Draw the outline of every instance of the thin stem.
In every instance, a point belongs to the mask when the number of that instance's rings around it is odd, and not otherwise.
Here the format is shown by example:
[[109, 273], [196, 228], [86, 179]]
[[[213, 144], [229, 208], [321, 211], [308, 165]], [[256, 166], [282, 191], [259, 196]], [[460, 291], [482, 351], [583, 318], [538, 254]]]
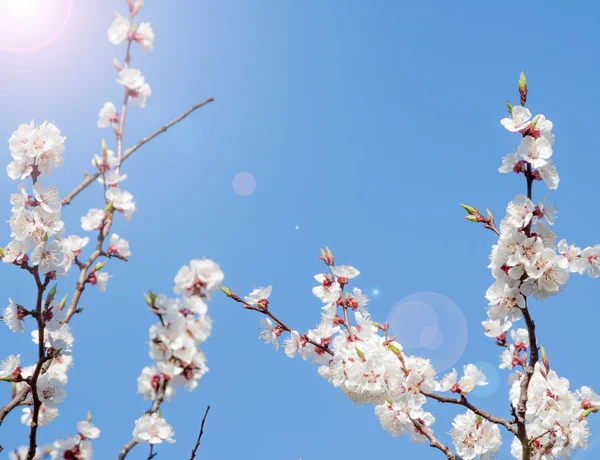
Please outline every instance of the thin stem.
[[347, 308], [349, 307], [344, 306], [343, 308], [345, 325], [348, 331], [350, 338], [354, 343], [355, 339], [355, 338], [350, 326]]
[[[145, 414], [152, 414], [158, 412], [160, 406], [164, 400], [166, 389], [168, 385], [168, 380], [165, 380], [163, 384], [160, 386], [156, 396], [150, 409], [145, 412]], [[133, 438], [125, 444], [122, 448], [116, 460], [124, 460], [127, 454], [139, 443]]]
[[28, 382], [31, 390], [33, 401], [32, 420], [30, 426], [29, 443], [29, 447], [27, 455], [27, 460], [31, 460], [36, 456], [37, 442], [37, 432], [40, 408], [42, 404], [37, 391], [37, 382], [41, 372], [43, 364], [46, 360], [45, 353], [45, 343], [44, 336], [45, 324], [42, 313], [43, 301], [43, 295], [46, 285], [41, 282], [39, 275], [39, 268], [35, 266], [33, 273], [37, 288], [37, 295], [35, 317], [38, 327], [38, 360], [31, 378]]
[[[117, 155], [119, 162], [116, 168], [116, 173], [119, 174], [122, 160], [122, 148], [123, 134], [126, 116], [127, 104], [129, 97], [129, 91], [126, 86], [124, 89], [124, 98], [122, 106], [122, 110], [120, 115], [118, 132], [116, 133], [117, 143]], [[133, 28], [133, 19], [134, 15], [132, 10], [129, 21], [130, 27], [128, 33], [128, 41], [125, 59], [125, 65], [128, 67], [131, 60], [131, 47], [133, 40], [132, 34]]]
[[[528, 439], [525, 415], [526, 414], [528, 395], [528, 388], [535, 370], [535, 366], [539, 359], [539, 353], [535, 329], [535, 324], [528, 309], [527, 302], [527, 297], [525, 297], [525, 306], [522, 311], [529, 337], [530, 345], [529, 363], [524, 368], [524, 374], [520, 386], [520, 394], [515, 413], [517, 425], [517, 436], [521, 442], [522, 446], [522, 456], [523, 460], [529, 460], [531, 456], [531, 444]], [[532, 171], [531, 163], [527, 163], [527, 170], [525, 174], [527, 185], [527, 197], [532, 201], [532, 188], [534, 177]], [[524, 230], [527, 236], [531, 237], [531, 221]]]
[[97, 239], [96, 247], [88, 259], [80, 269], [80, 273], [76, 285], [76, 289], [66, 314], [65, 318], [62, 323], [65, 324], [69, 322], [72, 316], [76, 313], [78, 304], [87, 282], [88, 277], [91, 272], [89, 271], [94, 263], [103, 253], [103, 244], [110, 231], [113, 220], [113, 211], [108, 211], [105, 215], [105, 219]]
[[540, 450], [537, 453], [534, 460], [542, 460], [546, 452], [552, 448], [556, 442], [556, 438], [551, 438], [546, 444], [542, 446]]
[[442, 403], [454, 404], [463, 406], [469, 409], [476, 414], [493, 423], [505, 427], [508, 431], [516, 436], [517, 434], [517, 428], [507, 420], [488, 413], [475, 406], [467, 400], [465, 396], [461, 396], [460, 399], [452, 398], [430, 393], [422, 393], [424, 396]]
[[[134, 146], [126, 150], [122, 157], [121, 162], [123, 162], [136, 151], [144, 145], [173, 126], [181, 121], [196, 110], [214, 101], [212, 97], [191, 107], [176, 118], [174, 119], [151, 134], [137, 142]], [[83, 181], [70, 192], [62, 201], [62, 206], [66, 206], [70, 204], [74, 198], [84, 190], [92, 183], [99, 178], [101, 174], [99, 171], [93, 174], [86, 175]]]
[[[292, 332], [292, 329], [276, 317], [271, 312], [268, 308], [259, 308], [252, 305], [246, 302], [238, 296], [232, 293], [228, 296], [237, 302], [243, 304], [245, 309], [255, 311], [267, 316], [274, 320], [283, 330], [288, 332]], [[329, 354], [332, 356], [335, 354], [328, 348], [312, 340], [305, 335], [304, 337], [306, 341], [322, 351]]]
[[428, 439], [430, 447], [440, 450], [447, 458], [449, 460], [459, 460], [459, 458], [451, 451], [449, 447], [441, 443], [434, 435], [432, 431], [431, 431], [420, 422], [417, 420], [410, 418], [417, 431]]
[[208, 405], [204, 415], [202, 419], [200, 430], [196, 443], [191, 453], [190, 460], [194, 460], [196, 456], [196, 452], [200, 445], [202, 436], [203, 434], [204, 426], [208, 413], [210, 409], [210, 405]]

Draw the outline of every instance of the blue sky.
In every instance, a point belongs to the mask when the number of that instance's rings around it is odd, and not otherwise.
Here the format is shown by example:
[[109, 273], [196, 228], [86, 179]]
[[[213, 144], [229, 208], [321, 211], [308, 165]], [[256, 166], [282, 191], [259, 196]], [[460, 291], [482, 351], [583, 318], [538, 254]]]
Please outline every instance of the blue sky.
[[[204, 1], [147, 2], [141, 18], [151, 22], [157, 36], [155, 51], [147, 55], [136, 52], [132, 65], [141, 68], [154, 91], [146, 109], [131, 109], [125, 140], [128, 146], [195, 103], [211, 96], [216, 100], [136, 153], [124, 167], [139, 209], [131, 223], [118, 222], [114, 230], [130, 241], [133, 253], [129, 263], [110, 262], [107, 269], [113, 276], [106, 294], [86, 290], [81, 304], [85, 311], [72, 321], [75, 360], [60, 418], [40, 432], [41, 443], [75, 432], [75, 425], [90, 410], [103, 435], [95, 444], [96, 459], [113, 458], [130, 437], [134, 420], [149, 406], [136, 392], [136, 377], [148, 363], [147, 335], [154, 318], [147, 312], [141, 293], [149, 289], [170, 294], [176, 271], [191, 258], [210, 257], [222, 265], [226, 285], [243, 295], [254, 286], [273, 284], [272, 308], [293, 327], [305, 331], [319, 321], [320, 302], [312, 296], [313, 275], [322, 270], [317, 250], [328, 244], [339, 260], [362, 270], [356, 284], [369, 292], [377, 290], [370, 312], [384, 321], [399, 302], [411, 295], [428, 305], [404, 310], [420, 329], [437, 324], [445, 338], [440, 347], [422, 351], [447, 367], [476, 362], [490, 369], [491, 388], [473, 400], [487, 410], [507, 415], [506, 373], [496, 370], [499, 349], [482, 335], [480, 323], [485, 316], [485, 291], [493, 279], [485, 266], [494, 235], [462, 220], [461, 202], [489, 207], [500, 219], [509, 200], [526, 189], [523, 176], [497, 174], [502, 156], [516, 147], [518, 141], [500, 126], [507, 98], [517, 103], [516, 83], [520, 70], [527, 72], [530, 109], [554, 121], [556, 138], [555, 157], [562, 183], [551, 196], [560, 209], [557, 234], [581, 246], [599, 243], [595, 172], [600, 166], [594, 127], [599, 123], [598, 6], [591, 1], [569, 8], [558, 2], [533, 3], [509, 2], [494, 8], [480, 2]], [[180, 392], [174, 402], [164, 405], [163, 414], [175, 428], [177, 444], [159, 447], [159, 458], [188, 458], [206, 405], [212, 405], [199, 458], [298, 459], [441, 458], [438, 452], [383, 432], [370, 407], [355, 406], [304, 362], [290, 359], [257, 341], [259, 317], [218, 296], [209, 306], [214, 323], [213, 334], [203, 347], [211, 370], [194, 393]], [[95, 128], [97, 112], [106, 100], [121, 100], [110, 59], [124, 52], [105, 40], [114, 10], [125, 11], [124, 0], [75, 3], [65, 34], [43, 50], [26, 54], [0, 53], [3, 63], [0, 138], [6, 139], [22, 122], [51, 120], [68, 136], [64, 167], [51, 177], [64, 195], [79, 182], [106, 133]], [[597, 281], [573, 276], [563, 294], [533, 306], [532, 312], [554, 369], [577, 387], [586, 384], [600, 390], [598, 370], [590, 363], [598, 349], [594, 328], [600, 319], [596, 302]], [[0, 299], [32, 300], [30, 279], [14, 267], [0, 265]], [[87, 190], [63, 213], [69, 233], [79, 233], [79, 217], [102, 200], [100, 185]], [[0, 443], [8, 449], [27, 442], [27, 430], [14, 415], [0, 428]], [[19, 352], [33, 358], [34, 344], [0, 328], [1, 356]], [[233, 191], [232, 179], [242, 171], [256, 178], [256, 192], [243, 198]], [[445, 442], [455, 411], [429, 405], [437, 416], [436, 431]], [[7, 197], [18, 185], [6, 177], [0, 183], [6, 221], [11, 213]], [[128, 458], [147, 459], [147, 448], [138, 446]], [[592, 449], [578, 458], [594, 459], [600, 451], [592, 437]], [[533, 198], [542, 198], [549, 191], [537, 182]], [[72, 283], [60, 280], [59, 293], [72, 292]], [[8, 399], [8, 385], [0, 397]]]

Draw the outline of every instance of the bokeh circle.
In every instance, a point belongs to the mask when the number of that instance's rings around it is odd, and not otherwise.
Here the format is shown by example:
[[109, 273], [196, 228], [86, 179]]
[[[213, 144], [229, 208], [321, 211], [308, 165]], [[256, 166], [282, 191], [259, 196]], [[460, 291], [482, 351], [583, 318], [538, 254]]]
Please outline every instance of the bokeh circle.
[[438, 373], [448, 370], [459, 361], [466, 347], [468, 339], [468, 331], [467, 322], [461, 309], [450, 299], [440, 294], [428, 292], [420, 292], [408, 296], [396, 303], [387, 318], [389, 325], [388, 335], [396, 337], [396, 341], [403, 346], [405, 354], [419, 356], [431, 360], [432, 364]]
[[247, 172], [241, 172], [234, 177], [232, 184], [233, 189], [235, 193], [241, 196], [248, 196], [255, 192], [256, 186], [256, 180], [253, 175]]

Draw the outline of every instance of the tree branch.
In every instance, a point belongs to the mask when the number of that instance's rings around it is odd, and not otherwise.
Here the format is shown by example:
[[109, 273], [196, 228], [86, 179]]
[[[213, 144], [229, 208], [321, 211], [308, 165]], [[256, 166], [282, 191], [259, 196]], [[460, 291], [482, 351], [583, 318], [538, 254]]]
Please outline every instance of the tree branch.
[[201, 440], [203, 433], [204, 426], [208, 413], [210, 409], [210, 405], [208, 405], [204, 415], [202, 419], [200, 430], [197, 440], [197, 441], [191, 453], [190, 460], [194, 460], [196, 455], [196, 452], [200, 445]]
[[430, 430], [417, 420], [410, 418], [413, 424], [419, 433], [426, 437], [429, 441], [430, 447], [440, 450], [447, 458], [449, 460], [459, 460], [459, 457], [452, 452], [449, 447], [441, 443], [434, 435]]
[[[163, 384], [160, 386], [155, 399], [150, 409], [145, 412], [145, 414], [152, 414], [158, 412], [160, 406], [164, 400], [166, 389], [168, 384], [168, 380], [165, 380]], [[117, 460], [123, 460], [127, 455], [138, 443], [133, 437], [130, 441], [125, 444], [118, 455]]]
[[[162, 127], [153, 133], [141, 140], [132, 147], [126, 150], [122, 157], [121, 163], [123, 162], [137, 150], [145, 144], [171, 127], [181, 121], [193, 112], [207, 104], [215, 100], [211, 97], [200, 103], [193, 106], [173, 120]], [[99, 171], [93, 174], [87, 174], [82, 182], [69, 193], [62, 201], [62, 205], [65, 206], [69, 205], [73, 199], [97, 179], [102, 175]]]
[[424, 393], [422, 394], [428, 398], [433, 399], [441, 403], [455, 404], [466, 407], [476, 414], [493, 423], [504, 427], [511, 433], [516, 436], [517, 434], [517, 428], [507, 420], [493, 415], [486, 412], [473, 405], [463, 396], [458, 399], [443, 396], [431, 393]]
[[44, 334], [45, 328], [45, 323], [42, 316], [43, 298], [43, 294], [45, 290], [46, 284], [42, 284], [39, 275], [39, 269], [37, 266], [33, 271], [37, 289], [37, 298], [36, 303], [35, 318], [37, 322], [38, 330], [38, 360], [30, 380], [26, 383], [30, 385], [33, 401], [32, 420], [30, 426], [29, 443], [29, 447], [27, 455], [27, 460], [31, 460], [35, 457], [37, 448], [37, 433], [39, 414], [40, 408], [42, 404], [37, 391], [37, 382], [42, 370], [42, 366], [46, 362], [45, 349], [45, 338]]
[[[528, 396], [528, 388], [535, 370], [535, 366], [539, 359], [539, 352], [538, 348], [534, 322], [529, 312], [527, 304], [527, 297], [525, 297], [525, 306], [522, 310], [522, 314], [525, 321], [529, 337], [530, 345], [530, 350], [529, 361], [526, 367], [524, 365], [524, 375], [520, 385], [520, 394], [515, 413], [517, 424], [517, 436], [520, 440], [522, 445], [522, 456], [523, 460], [529, 460], [531, 456], [531, 445], [528, 439], [525, 415]], [[527, 185], [527, 195], [530, 200], [532, 199], [532, 186], [534, 178], [532, 171], [531, 163], [527, 163], [527, 170], [525, 174]], [[529, 238], [531, 235], [531, 220], [525, 229], [525, 233]]]

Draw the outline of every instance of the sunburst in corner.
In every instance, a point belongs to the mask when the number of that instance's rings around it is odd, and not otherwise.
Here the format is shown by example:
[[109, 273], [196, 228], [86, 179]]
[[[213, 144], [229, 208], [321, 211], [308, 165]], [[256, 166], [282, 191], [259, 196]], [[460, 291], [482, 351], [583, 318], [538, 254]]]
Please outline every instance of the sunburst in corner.
[[25, 53], [38, 51], [56, 41], [64, 32], [71, 17], [73, 5], [73, 0], [0, 0], [0, 52]]

